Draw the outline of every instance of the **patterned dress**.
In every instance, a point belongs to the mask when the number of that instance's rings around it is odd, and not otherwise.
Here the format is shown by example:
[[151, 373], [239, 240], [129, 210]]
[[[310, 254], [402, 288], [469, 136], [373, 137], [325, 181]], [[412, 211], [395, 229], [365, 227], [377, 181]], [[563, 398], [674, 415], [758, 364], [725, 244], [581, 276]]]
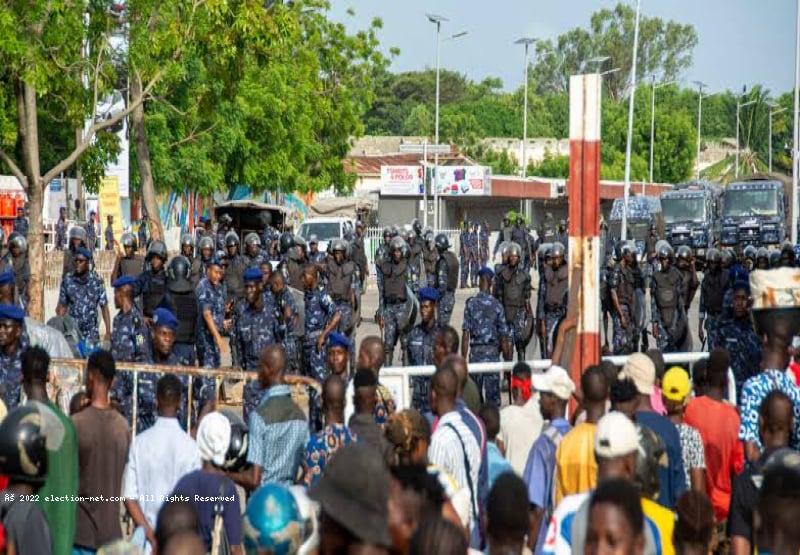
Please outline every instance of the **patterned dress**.
[[344, 423], [328, 424], [323, 430], [311, 436], [307, 444], [304, 459], [304, 483], [308, 486], [313, 485], [322, 474], [330, 457], [343, 446], [356, 441], [358, 437]]

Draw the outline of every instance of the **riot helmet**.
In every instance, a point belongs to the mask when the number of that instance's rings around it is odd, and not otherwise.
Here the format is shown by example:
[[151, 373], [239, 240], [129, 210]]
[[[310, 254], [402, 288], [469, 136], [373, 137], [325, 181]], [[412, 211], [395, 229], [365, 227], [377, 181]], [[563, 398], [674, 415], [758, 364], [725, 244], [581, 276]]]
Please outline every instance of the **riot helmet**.
[[250, 246], [254, 245], [261, 248], [261, 240], [257, 233], [251, 232], [245, 238], [245, 245]]
[[[46, 429], [49, 425], [43, 409], [52, 410], [46, 407], [42, 408], [39, 403], [29, 403], [17, 407], [10, 411], [0, 425], [0, 472], [11, 480], [37, 486], [43, 485], [47, 476], [48, 462]], [[61, 439], [63, 442], [63, 431]]]
[[405, 240], [401, 237], [393, 237], [389, 245], [389, 251], [392, 252], [403, 249], [406, 244]]
[[439, 252], [444, 252], [450, 248], [450, 243], [447, 235], [443, 233], [440, 233], [435, 236], [434, 242], [436, 247]]
[[416, 235], [421, 236], [422, 234], [422, 226], [418, 218], [414, 218], [411, 225], [412, 229]]
[[770, 253], [768, 249], [762, 247], [757, 250], [755, 260], [755, 268], [763, 270], [769, 269], [770, 263]]
[[664, 242], [663, 244], [659, 245], [656, 252], [658, 260], [662, 261], [666, 260], [671, 261], [674, 255], [674, 252], [672, 248], [668, 243]]
[[212, 251], [212, 255], [215, 247], [213, 239], [209, 236], [205, 235], [198, 240], [198, 247], [199, 251], [208, 250]]
[[720, 263], [723, 268], [726, 269], [732, 264], [734, 259], [733, 255], [730, 250], [724, 249], [720, 251]]
[[178, 293], [186, 293], [194, 289], [190, 280], [191, 272], [191, 264], [188, 258], [182, 255], [172, 258], [167, 268], [167, 283], [169, 290]]
[[290, 232], [285, 232], [280, 235], [279, 240], [279, 250], [281, 254], [286, 254], [294, 245], [294, 237]]
[[510, 242], [508, 249], [508, 254], [509, 258], [513, 256], [517, 256], [518, 262], [521, 257], [522, 253], [520, 245], [515, 242]]
[[[137, 240], [136, 235], [131, 232], [124, 232], [121, 237], [121, 243], [124, 249], [129, 247], [135, 250], [137, 247]], [[183, 236], [186, 237], [186, 235]]]
[[23, 253], [27, 252], [28, 244], [27, 240], [22, 234], [14, 232], [10, 235], [8, 243], [9, 251], [13, 248], [19, 249]]
[[758, 249], [752, 245], [748, 245], [743, 251], [743, 257], [747, 260], [751, 260], [749, 261], [754, 262], [758, 254]]
[[333, 254], [338, 251], [342, 252], [346, 252], [347, 246], [344, 240], [340, 239], [334, 239], [330, 244], [330, 250]]
[[565, 248], [563, 244], [559, 242], [554, 242], [551, 247], [550, 256], [553, 258], [559, 257], [563, 259], [565, 255]]
[[235, 246], [238, 247], [240, 243], [240, 240], [237, 233], [234, 231], [230, 231], [225, 235], [224, 242], [226, 248]]
[[709, 264], [717, 264], [721, 263], [721, 254], [719, 250], [712, 247], [707, 251], [706, 256], [706, 262]]
[[86, 231], [83, 227], [79, 226], [74, 226], [69, 230], [68, 237], [71, 246], [73, 240], [80, 240], [81, 244], [86, 244], [87, 236]]
[[692, 251], [690, 247], [686, 245], [682, 245], [677, 249], [676, 254], [676, 258], [683, 261], [690, 262], [692, 257]]
[[150, 261], [155, 256], [160, 257], [162, 261], [166, 261], [168, 257], [166, 245], [163, 241], [157, 240], [151, 243], [147, 251], [146, 257], [146, 261]]
[[780, 266], [781, 260], [781, 255], [780, 251], [776, 250], [772, 250], [769, 257], [770, 263], [770, 268], [776, 268]]
[[222, 214], [218, 219], [219, 222], [224, 225], [229, 226], [233, 223], [233, 219], [230, 215], [226, 213], [227, 214]]

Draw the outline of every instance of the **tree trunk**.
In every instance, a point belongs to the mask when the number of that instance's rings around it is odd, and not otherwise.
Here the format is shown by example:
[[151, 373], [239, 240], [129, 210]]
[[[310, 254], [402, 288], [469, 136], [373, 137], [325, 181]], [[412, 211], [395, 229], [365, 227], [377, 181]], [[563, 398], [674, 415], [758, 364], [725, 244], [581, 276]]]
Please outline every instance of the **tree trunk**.
[[[144, 118], [144, 103], [140, 103], [132, 112], [132, 122], [137, 156], [138, 170], [140, 175], [142, 199], [147, 212], [151, 227], [150, 232], [153, 240], [164, 240], [163, 225], [161, 221], [156, 197], [149, 149]], [[131, 76], [131, 97], [136, 98], [142, 95], [142, 84], [139, 76]]]

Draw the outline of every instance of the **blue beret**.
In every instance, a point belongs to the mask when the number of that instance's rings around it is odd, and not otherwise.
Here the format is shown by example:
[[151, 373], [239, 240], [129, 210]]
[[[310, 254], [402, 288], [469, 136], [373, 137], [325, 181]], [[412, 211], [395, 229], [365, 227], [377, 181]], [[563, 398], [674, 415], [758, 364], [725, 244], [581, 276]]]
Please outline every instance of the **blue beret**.
[[328, 336], [328, 347], [342, 347], [348, 349], [351, 347], [351, 343], [345, 335], [338, 332], [331, 332]]
[[245, 270], [243, 274], [243, 280], [245, 283], [252, 282], [261, 282], [263, 279], [263, 273], [260, 269], [255, 267], [252, 267]]
[[439, 294], [437, 290], [431, 287], [426, 287], [419, 290], [419, 296], [421, 301], [430, 301], [437, 302], [439, 299]]
[[215, 265], [218, 266], [222, 267], [222, 263], [220, 258], [219, 256], [215, 254], [210, 257], [207, 262], [207, 266]]
[[136, 283], [136, 279], [131, 276], [122, 276], [116, 280], [112, 283], [112, 287], [116, 289], [122, 287]]
[[79, 254], [83, 256], [88, 259], [92, 259], [92, 253], [89, 249], [84, 247], [79, 247], [81, 248], [76, 249], [75, 254]]
[[206, 224], [210, 222], [210, 219], [204, 216], [201, 216], [199, 219], [200, 222], [204, 224]]
[[735, 292], [743, 289], [747, 294], [749, 296], [751, 292], [749, 279], [740, 278], [736, 280], [731, 290]]
[[0, 320], [11, 320], [15, 321], [20, 322], [24, 321], [25, 313], [20, 307], [14, 305], [6, 304], [0, 304]]
[[178, 321], [171, 311], [165, 308], [157, 308], [154, 310], [152, 322], [155, 327], [166, 327], [172, 329], [173, 331], [177, 329], [178, 325]]
[[477, 273], [478, 277], [481, 277], [485, 275], [489, 277], [490, 279], [494, 277], [494, 273], [493, 270], [488, 267], [484, 266], [479, 269]]
[[5, 285], [15, 283], [15, 280], [13, 271], [9, 269], [4, 272], [0, 273], [0, 285]]

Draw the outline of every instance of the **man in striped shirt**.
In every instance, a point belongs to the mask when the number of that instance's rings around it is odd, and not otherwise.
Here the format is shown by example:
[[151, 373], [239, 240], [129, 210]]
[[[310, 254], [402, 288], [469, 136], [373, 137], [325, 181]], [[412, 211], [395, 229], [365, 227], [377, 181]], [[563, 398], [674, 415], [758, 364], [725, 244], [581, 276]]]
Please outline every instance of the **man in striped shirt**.
[[458, 389], [458, 378], [452, 370], [444, 368], [437, 371], [433, 376], [430, 393], [430, 407], [438, 417], [436, 428], [432, 436], [428, 452], [429, 461], [451, 475], [457, 483], [459, 488], [468, 491], [470, 495], [470, 527], [474, 545], [480, 542], [479, 533], [478, 484], [481, 461], [481, 450], [474, 436], [463, 420], [456, 407], [456, 400]]

